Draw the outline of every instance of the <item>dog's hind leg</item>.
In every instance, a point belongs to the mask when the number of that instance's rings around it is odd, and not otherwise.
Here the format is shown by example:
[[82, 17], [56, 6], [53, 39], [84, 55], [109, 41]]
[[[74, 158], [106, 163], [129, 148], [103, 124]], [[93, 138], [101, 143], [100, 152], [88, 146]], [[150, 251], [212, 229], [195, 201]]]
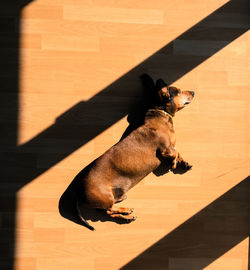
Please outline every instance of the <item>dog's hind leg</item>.
[[[136, 218], [130, 215], [133, 211], [134, 210], [130, 208], [120, 207], [114, 206], [115, 200], [113, 192], [111, 190], [102, 188], [101, 192], [96, 192], [96, 189], [93, 193], [92, 191], [91, 198], [90, 196], [88, 197], [92, 199], [90, 200], [89, 198], [89, 207], [92, 208], [104, 209], [109, 216], [113, 218], [118, 218], [123, 219], [128, 221], [132, 221]], [[122, 195], [120, 198], [124, 197]]]
[[120, 214], [127, 215], [131, 214], [134, 210], [133, 208], [127, 208], [123, 207], [111, 206], [113, 207], [107, 210], [107, 214], [111, 215], [116, 214]]
[[137, 218], [136, 217], [131, 215], [131, 214], [133, 211], [134, 210], [130, 208], [120, 207], [113, 206], [106, 211], [109, 216], [113, 218], [117, 218], [122, 219], [128, 221], [133, 221]]
[[132, 221], [136, 220], [136, 217], [131, 215], [127, 215], [117, 214], [111, 214], [110, 216], [114, 218], [117, 218], [125, 220], [129, 222]]

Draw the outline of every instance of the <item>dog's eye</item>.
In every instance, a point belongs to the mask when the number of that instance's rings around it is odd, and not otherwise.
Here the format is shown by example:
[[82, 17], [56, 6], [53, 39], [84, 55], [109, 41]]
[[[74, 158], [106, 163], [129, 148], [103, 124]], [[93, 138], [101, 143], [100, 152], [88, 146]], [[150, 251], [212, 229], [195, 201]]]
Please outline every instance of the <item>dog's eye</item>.
[[171, 90], [170, 93], [171, 97], [172, 95], [173, 97], [178, 95], [179, 93], [179, 92], [176, 88], [175, 90]]

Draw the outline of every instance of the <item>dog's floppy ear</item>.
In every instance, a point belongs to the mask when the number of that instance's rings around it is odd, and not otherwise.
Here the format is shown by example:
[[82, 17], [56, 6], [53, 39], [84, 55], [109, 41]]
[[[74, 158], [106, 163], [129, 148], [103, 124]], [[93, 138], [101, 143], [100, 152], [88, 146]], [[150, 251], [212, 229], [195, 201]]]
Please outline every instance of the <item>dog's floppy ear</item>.
[[162, 79], [158, 79], [156, 82], [156, 88], [158, 95], [161, 100], [161, 101], [165, 101], [169, 100], [170, 96], [169, 91], [167, 86], [168, 86]]

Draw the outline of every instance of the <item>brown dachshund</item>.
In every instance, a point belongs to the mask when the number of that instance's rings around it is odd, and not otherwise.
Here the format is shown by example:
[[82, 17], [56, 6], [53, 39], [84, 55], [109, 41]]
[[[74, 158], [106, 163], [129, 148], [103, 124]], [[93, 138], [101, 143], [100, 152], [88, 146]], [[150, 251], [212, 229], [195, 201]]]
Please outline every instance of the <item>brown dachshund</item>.
[[77, 191], [77, 206], [78, 214], [85, 226], [92, 230], [94, 230], [83, 217], [81, 213], [82, 206], [90, 208], [104, 209], [110, 217], [123, 219], [129, 222], [137, 219], [132, 215], [133, 209], [115, 206], [113, 205], [126, 199], [126, 192], [159, 166], [164, 159], [170, 160], [172, 169], [175, 169], [177, 165], [181, 165], [185, 170], [189, 170], [192, 166], [185, 162], [175, 148], [176, 139], [173, 124], [173, 118], [176, 112], [183, 108], [192, 101], [194, 95], [194, 91], [182, 91], [175, 87], [169, 86], [160, 78], [154, 86], [155, 95], [149, 108], [146, 113], [144, 123], [119, 142], [106, 151], [105, 153], [95, 160], [88, 166], [83, 175], [79, 174], [79, 187]]

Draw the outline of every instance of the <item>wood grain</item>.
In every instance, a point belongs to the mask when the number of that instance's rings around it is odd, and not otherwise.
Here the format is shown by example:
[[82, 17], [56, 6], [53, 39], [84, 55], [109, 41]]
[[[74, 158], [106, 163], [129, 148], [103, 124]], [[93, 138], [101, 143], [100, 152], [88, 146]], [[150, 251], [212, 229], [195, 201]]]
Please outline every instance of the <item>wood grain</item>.
[[[250, 36], [248, 19], [244, 1], [199, 0], [181, 1], [160, 1], [67, 0], [59, 1], [37, 0], [24, 7], [21, 13], [19, 52], [13, 48], [6, 47], [0, 49], [3, 61], [18, 65], [18, 72], [10, 74], [8, 65], [0, 69], [0, 77], [4, 79], [2, 97], [6, 101], [1, 108], [3, 112], [0, 119], [7, 131], [7, 136], [2, 136], [1, 146], [4, 150], [2, 175], [0, 219], [2, 262], [4, 269], [11, 269], [8, 261], [13, 256], [15, 270], [119, 269], [170, 269], [247, 270], [249, 249], [249, 214], [246, 210], [250, 203], [245, 193], [249, 190], [250, 140], [250, 81]], [[159, 177], [152, 173], [128, 193], [128, 199], [120, 204], [133, 208], [138, 218], [135, 222], [123, 225], [108, 221], [89, 221], [97, 230], [93, 232], [61, 216], [58, 209], [59, 199], [78, 172], [119, 140], [128, 125], [126, 117], [143, 99], [139, 76], [146, 71], [155, 79], [162, 77], [180, 88], [195, 91], [196, 95], [190, 106], [177, 114], [174, 120], [177, 138], [177, 148], [193, 166], [193, 170], [182, 175], [168, 173]], [[180, 248], [178, 252], [165, 263], [167, 249], [173, 250]], [[13, 37], [9, 33], [4, 35], [6, 44], [12, 44]], [[18, 101], [13, 101], [15, 89], [19, 89]], [[206, 255], [198, 252], [209, 243]], [[182, 253], [181, 248], [193, 251], [193, 255]], [[201, 234], [202, 243], [195, 235], [196, 231]], [[12, 127], [17, 117], [17, 131]], [[16, 137], [16, 145], [10, 142], [12, 137]], [[13, 85], [14, 76], [18, 81], [18, 86]], [[9, 251], [15, 245], [15, 254]], [[217, 245], [216, 238], [223, 242]], [[9, 109], [17, 106], [17, 111]], [[160, 249], [154, 247], [158, 242]]]

